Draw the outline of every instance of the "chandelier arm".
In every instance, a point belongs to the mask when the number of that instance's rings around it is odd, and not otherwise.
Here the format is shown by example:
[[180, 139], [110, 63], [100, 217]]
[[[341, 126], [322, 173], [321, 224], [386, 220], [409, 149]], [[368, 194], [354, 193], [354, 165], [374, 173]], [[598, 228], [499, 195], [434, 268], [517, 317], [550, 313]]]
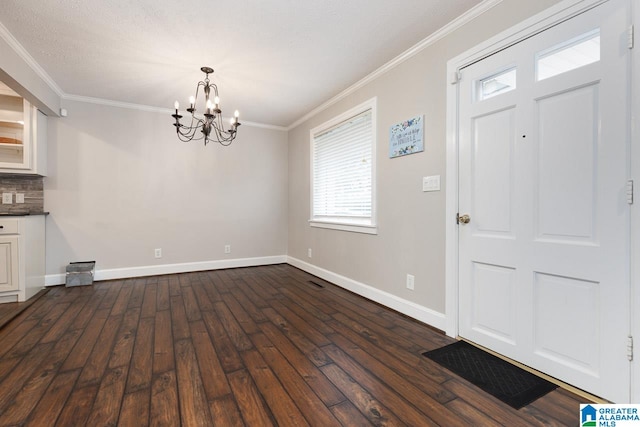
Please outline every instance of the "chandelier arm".
[[219, 142], [225, 139], [223, 135], [221, 134], [220, 129], [219, 130], [216, 126], [216, 138], [218, 142]]
[[235, 132], [234, 133], [228, 132], [230, 131], [225, 130], [221, 116], [218, 116], [218, 122], [216, 126], [215, 125], [216, 132], [219, 142], [222, 141], [233, 140]]
[[213, 91], [216, 97], [218, 97], [219, 96], [218, 91], [217, 85], [214, 83], [210, 83], [210, 87], [213, 88]]
[[178, 137], [181, 141], [186, 142], [192, 140], [197, 140], [202, 139], [203, 136], [198, 137], [196, 131], [197, 133], [198, 128], [191, 128], [183, 127], [177, 129], [177, 133]]
[[218, 131], [219, 132], [226, 132], [222, 119], [222, 115], [220, 113], [216, 118], [216, 128]]
[[201, 85], [203, 88], [207, 85], [202, 81], [199, 81], [196, 88], [196, 92], [194, 98], [193, 111], [190, 113], [194, 114], [195, 113], [198, 99], [199, 92]]
[[[183, 135], [183, 136], [194, 135], [197, 129], [200, 129], [202, 125], [203, 121], [192, 115], [191, 121], [190, 125], [179, 124], [179, 133]], [[194, 121], [196, 122], [194, 125]]]
[[196, 141], [202, 139], [202, 137], [196, 138], [192, 138], [181, 135], [183, 134], [178, 134], [178, 137], [179, 141], [184, 142]]
[[193, 131], [183, 132], [178, 132], [178, 137], [180, 140], [185, 142], [190, 140], [199, 139], [194, 135], [196, 135], [195, 130], [191, 130]]
[[223, 132], [228, 135], [233, 139], [237, 133], [237, 128], [240, 124], [240, 123], [236, 121], [235, 123], [237, 123], [235, 125], [231, 125], [231, 129], [227, 130], [224, 125], [224, 119], [223, 121], [221, 114], [219, 117], [219, 121], [220, 127], [222, 131]]

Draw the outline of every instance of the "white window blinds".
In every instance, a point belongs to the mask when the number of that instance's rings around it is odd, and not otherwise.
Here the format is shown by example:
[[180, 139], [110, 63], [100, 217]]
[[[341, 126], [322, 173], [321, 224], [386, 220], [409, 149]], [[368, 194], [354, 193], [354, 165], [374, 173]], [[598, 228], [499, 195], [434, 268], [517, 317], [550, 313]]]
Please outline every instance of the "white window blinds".
[[373, 137], [372, 111], [370, 108], [327, 129], [323, 129], [314, 134], [312, 139], [313, 147], [313, 174], [312, 219], [352, 223], [371, 224], [372, 216], [372, 193], [373, 167], [372, 163]]

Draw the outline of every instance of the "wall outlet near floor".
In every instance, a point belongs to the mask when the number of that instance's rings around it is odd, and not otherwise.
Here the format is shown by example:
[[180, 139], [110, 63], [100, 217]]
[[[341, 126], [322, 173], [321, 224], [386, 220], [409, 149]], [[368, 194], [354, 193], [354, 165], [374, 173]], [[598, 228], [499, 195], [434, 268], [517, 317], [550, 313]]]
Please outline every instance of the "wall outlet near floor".
[[407, 289], [414, 290], [415, 277], [413, 275], [407, 274], [406, 283], [406, 285]]
[[231, 252], [231, 245], [225, 245], [224, 248], [224, 253], [226, 254], [230, 254]]
[[21, 204], [25, 203], [25, 197], [24, 193], [16, 193], [16, 201], [15, 199], [16, 204]]
[[11, 204], [13, 203], [12, 199], [13, 201], [12, 193], [2, 193], [2, 204]]
[[312, 258], [312, 249], [310, 248], [308, 248], [308, 258]]
[[160, 248], [156, 248], [154, 251], [155, 258], [162, 258], [162, 249]]

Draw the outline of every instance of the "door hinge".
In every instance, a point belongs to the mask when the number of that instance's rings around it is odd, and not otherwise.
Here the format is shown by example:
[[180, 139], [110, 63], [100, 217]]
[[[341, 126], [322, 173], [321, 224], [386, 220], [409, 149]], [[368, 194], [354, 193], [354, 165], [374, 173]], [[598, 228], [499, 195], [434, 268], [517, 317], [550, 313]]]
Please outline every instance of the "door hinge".
[[628, 47], [629, 49], [633, 49], [634, 47], [634, 25], [630, 25], [628, 31]]
[[459, 83], [462, 78], [462, 72], [460, 71], [455, 71], [452, 73], [452, 77], [450, 83], [450, 84], [454, 85], [458, 83]]
[[627, 357], [629, 361], [633, 361], [633, 338], [630, 334], [628, 337], [627, 348]]
[[627, 183], [626, 190], [626, 194], [627, 202], [629, 205], [633, 204], [634, 198], [634, 181], [632, 180], [628, 180]]
[[456, 213], [456, 224], [458, 224], [459, 226], [460, 222], [460, 217], [459, 213]]

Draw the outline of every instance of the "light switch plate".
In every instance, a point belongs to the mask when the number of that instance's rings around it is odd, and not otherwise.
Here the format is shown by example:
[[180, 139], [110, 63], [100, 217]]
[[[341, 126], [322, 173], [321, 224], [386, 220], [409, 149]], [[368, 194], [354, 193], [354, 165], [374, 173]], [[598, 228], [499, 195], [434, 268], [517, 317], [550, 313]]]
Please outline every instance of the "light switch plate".
[[440, 190], [440, 175], [435, 175], [437, 176], [431, 176], [423, 177], [423, 189], [422, 187], [423, 192], [441, 191]]
[[15, 202], [16, 204], [20, 204], [25, 203], [25, 197], [24, 193], [16, 193], [16, 198]]
[[2, 193], [2, 204], [12, 204], [13, 202], [12, 193]]

